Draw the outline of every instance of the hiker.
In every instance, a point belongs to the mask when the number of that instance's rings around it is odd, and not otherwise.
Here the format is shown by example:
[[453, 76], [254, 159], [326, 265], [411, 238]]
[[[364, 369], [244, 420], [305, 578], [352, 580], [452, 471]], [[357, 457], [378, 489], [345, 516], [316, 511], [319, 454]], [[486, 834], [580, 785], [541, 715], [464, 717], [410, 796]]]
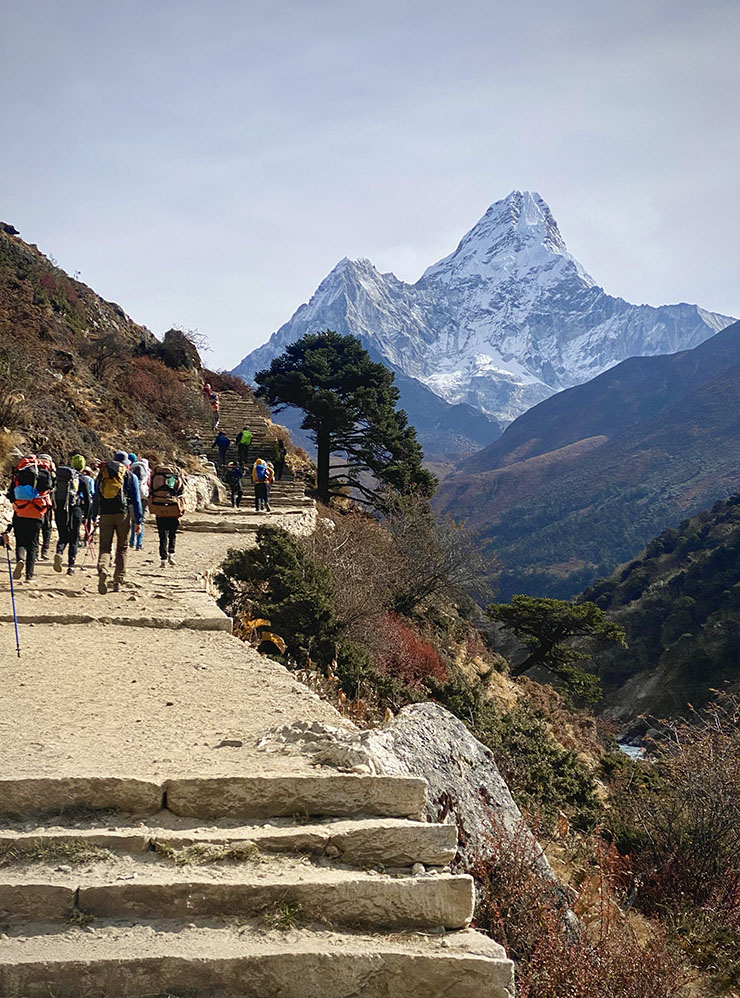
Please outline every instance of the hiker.
[[101, 595], [108, 592], [108, 577], [111, 570], [113, 537], [116, 543], [113, 583], [113, 591], [118, 592], [125, 579], [127, 543], [132, 520], [135, 524], [135, 533], [140, 533], [143, 514], [138, 478], [128, 469], [128, 454], [122, 450], [113, 454], [113, 459], [102, 464], [97, 478], [92, 507], [92, 519], [99, 519], [98, 590]]
[[214, 418], [213, 427], [216, 430], [220, 424], [220, 403], [218, 393], [212, 392], [209, 399]]
[[[134, 454], [129, 454], [129, 458], [133, 458], [130, 468], [131, 473], [138, 479], [142, 507], [145, 515], [149, 496], [149, 484], [151, 475], [148, 460], [144, 458], [140, 459]], [[129, 547], [136, 550], [142, 551], [145, 525], [142, 519], [140, 532], [136, 533], [136, 524], [132, 521], [129, 541]]]
[[261, 459], [257, 459], [252, 469], [252, 481], [254, 485], [254, 494], [255, 510], [258, 512], [264, 510], [271, 513], [269, 502], [269, 487], [271, 480], [271, 473], [265, 461]]
[[[13, 506], [12, 528], [15, 536], [16, 552], [16, 562], [13, 574], [13, 579], [20, 580], [25, 568], [25, 575], [27, 582], [33, 578], [43, 518], [52, 505], [51, 494], [53, 483], [53, 475], [50, 465], [30, 453], [21, 459], [13, 471], [11, 483], [7, 495]], [[10, 531], [10, 525], [5, 532]]]
[[282, 479], [287, 451], [284, 443], [282, 439], [278, 438], [275, 442], [274, 446], [275, 454], [274, 469], [275, 467], [275, 476], [278, 481], [282, 481]]
[[[51, 540], [51, 536], [53, 520], [53, 510], [52, 505], [49, 505], [42, 520], [41, 533], [42, 531], [42, 543], [40, 556], [41, 560], [48, 560]], [[49, 454], [44, 453], [38, 455], [38, 461], [48, 465], [51, 470], [52, 476], [52, 489], [53, 491], [56, 479], [56, 467], [52, 458]]]
[[205, 401], [210, 401], [211, 395], [213, 394], [213, 390], [210, 383], [206, 382], [203, 387], [203, 396]]
[[212, 445], [212, 448], [217, 448], [219, 452], [220, 462], [222, 468], [226, 465], [226, 457], [228, 449], [231, 443], [230, 438], [222, 431], [219, 432]]
[[238, 508], [243, 497], [242, 482], [244, 471], [239, 465], [234, 462], [230, 462], [226, 470], [226, 480], [231, 492], [231, 503], [233, 508]]
[[54, 496], [54, 511], [58, 535], [53, 567], [56, 572], [62, 573], [62, 556], [68, 546], [68, 560], [67, 575], [73, 575], [75, 570], [75, 562], [78, 551], [81, 525], [90, 517], [91, 496], [87, 482], [81, 473], [85, 465], [85, 459], [81, 454], [75, 454], [70, 458], [69, 465], [58, 467]]
[[239, 464], [242, 469], [246, 467], [248, 463], [248, 454], [252, 439], [252, 431], [245, 425], [236, 437], [236, 441], [238, 453], [238, 460]]
[[159, 541], [160, 567], [164, 568], [168, 565], [175, 566], [175, 553], [176, 537], [179, 527], [179, 521], [185, 512], [184, 489], [184, 481], [182, 473], [177, 467], [166, 465], [156, 465], [151, 477], [149, 508], [156, 518]]

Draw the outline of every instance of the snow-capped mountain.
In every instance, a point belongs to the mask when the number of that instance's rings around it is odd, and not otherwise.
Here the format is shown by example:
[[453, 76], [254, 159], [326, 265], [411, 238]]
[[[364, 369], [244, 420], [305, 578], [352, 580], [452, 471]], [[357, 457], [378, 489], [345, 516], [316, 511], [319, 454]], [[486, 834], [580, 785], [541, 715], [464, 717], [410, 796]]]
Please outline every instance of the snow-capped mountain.
[[261, 347], [246, 356], [234, 371], [249, 380], [288, 345], [307, 333], [328, 329], [360, 336], [367, 347], [395, 369], [425, 385], [448, 404], [467, 403], [503, 425], [556, 391], [587, 381], [630, 356], [662, 354], [692, 348], [734, 320], [688, 304], [661, 306], [634, 305], [605, 293], [568, 251], [550, 209], [538, 193], [516, 191], [492, 205], [451, 254], [430, 267], [413, 286], [378, 270], [367, 260], [341, 260], [306, 303]]

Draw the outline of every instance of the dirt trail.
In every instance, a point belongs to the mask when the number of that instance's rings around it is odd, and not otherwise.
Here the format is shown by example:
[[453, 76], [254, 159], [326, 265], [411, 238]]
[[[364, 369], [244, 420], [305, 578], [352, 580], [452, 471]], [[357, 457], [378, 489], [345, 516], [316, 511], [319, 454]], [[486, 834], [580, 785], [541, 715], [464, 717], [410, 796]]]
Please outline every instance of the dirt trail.
[[[148, 523], [143, 552], [129, 552], [127, 584], [120, 593], [97, 594], [97, 577], [90, 557], [79, 556], [80, 571], [71, 577], [53, 572], [52, 562], [39, 562], [34, 583], [17, 587], [22, 657], [16, 658], [6, 565], [0, 567], [0, 767], [4, 778], [117, 775], [160, 778], [187, 774], [203, 776], [295, 771], [303, 765], [298, 759], [257, 752], [256, 741], [268, 727], [304, 718], [343, 723], [333, 709], [292, 678], [289, 672], [228, 634], [229, 623], [208, 591], [209, 576], [230, 548], [254, 544], [252, 533], [183, 532], [178, 539], [176, 566], [160, 570], [155, 525]], [[220, 526], [269, 523], [307, 530], [311, 515], [305, 511], [268, 518], [223, 512], [218, 518]], [[225, 739], [243, 744], [220, 746]]]

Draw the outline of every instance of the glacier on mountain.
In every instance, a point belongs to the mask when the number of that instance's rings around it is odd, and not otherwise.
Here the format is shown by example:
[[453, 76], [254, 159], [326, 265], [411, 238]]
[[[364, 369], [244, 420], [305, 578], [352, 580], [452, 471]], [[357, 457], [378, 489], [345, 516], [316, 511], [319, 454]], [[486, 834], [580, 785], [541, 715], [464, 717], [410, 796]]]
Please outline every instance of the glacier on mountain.
[[503, 425], [556, 391], [587, 381], [630, 356], [670, 353], [694, 347], [735, 320], [686, 303], [662, 306], [634, 305], [605, 293], [568, 251], [549, 207], [537, 193], [516, 191], [492, 205], [451, 254], [429, 267], [415, 284], [406, 284], [391, 273], [381, 274], [367, 259], [341, 260], [322, 282], [312, 297], [261, 347], [246, 356], [234, 371], [249, 380], [300, 336], [328, 329], [359, 336], [368, 348], [395, 369], [420, 382], [449, 404], [469, 404]]

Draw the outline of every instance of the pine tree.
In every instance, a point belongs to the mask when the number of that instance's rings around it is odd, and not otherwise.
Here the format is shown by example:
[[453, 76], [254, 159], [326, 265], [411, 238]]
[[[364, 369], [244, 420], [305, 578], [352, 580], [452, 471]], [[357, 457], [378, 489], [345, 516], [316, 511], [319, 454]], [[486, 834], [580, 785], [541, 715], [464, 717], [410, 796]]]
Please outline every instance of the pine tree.
[[[352, 488], [355, 499], [377, 508], [383, 505], [383, 485], [404, 496], [414, 492], [430, 497], [436, 485], [434, 477], [422, 467], [423, 453], [404, 411], [395, 409], [399, 395], [392, 372], [382, 364], [373, 362], [356, 337], [328, 331], [309, 335], [291, 345], [264, 370], [257, 373], [258, 395], [279, 411], [289, 406], [303, 410], [302, 428], [311, 432], [317, 446], [317, 492], [323, 502]], [[339, 456], [332, 464], [331, 455]]]

